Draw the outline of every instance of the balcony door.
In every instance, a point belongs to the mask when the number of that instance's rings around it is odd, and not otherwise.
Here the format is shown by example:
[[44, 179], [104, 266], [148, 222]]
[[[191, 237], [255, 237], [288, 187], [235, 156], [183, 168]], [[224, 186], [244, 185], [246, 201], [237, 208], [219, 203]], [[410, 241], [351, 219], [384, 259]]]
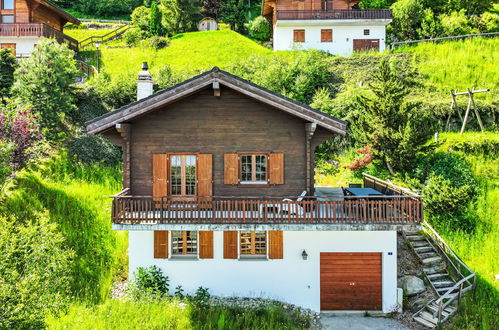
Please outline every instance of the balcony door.
[[170, 155], [170, 177], [169, 181], [170, 183], [170, 195], [176, 200], [194, 200], [197, 195], [197, 155]]

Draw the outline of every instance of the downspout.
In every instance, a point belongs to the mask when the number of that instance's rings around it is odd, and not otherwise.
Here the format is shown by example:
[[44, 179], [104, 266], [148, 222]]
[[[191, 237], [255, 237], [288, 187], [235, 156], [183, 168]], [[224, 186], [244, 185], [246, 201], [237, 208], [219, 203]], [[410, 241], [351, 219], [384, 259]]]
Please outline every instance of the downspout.
[[316, 123], [307, 123], [305, 124], [306, 142], [306, 189], [308, 194], [310, 194], [313, 189], [312, 185], [311, 174], [311, 164], [312, 160], [311, 155], [312, 157], [311, 142], [312, 138], [316, 129]]

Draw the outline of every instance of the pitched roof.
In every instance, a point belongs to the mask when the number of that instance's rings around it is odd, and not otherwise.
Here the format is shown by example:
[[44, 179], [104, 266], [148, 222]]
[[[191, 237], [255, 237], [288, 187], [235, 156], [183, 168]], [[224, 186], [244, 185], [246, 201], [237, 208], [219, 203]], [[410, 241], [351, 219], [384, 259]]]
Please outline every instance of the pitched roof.
[[76, 18], [61, 8], [56, 4], [53, 2], [49, 0], [34, 0], [34, 1], [43, 5], [47, 7], [55, 12], [60, 16], [64, 18], [67, 22], [70, 22], [77, 25], [81, 24], [81, 22]]
[[221, 85], [228, 87], [251, 98], [270, 105], [289, 114], [300, 118], [306, 121], [314, 123], [330, 131], [343, 135], [347, 133], [347, 122], [334, 117], [301, 103], [295, 101], [222, 70], [215, 66], [212, 70], [208, 71], [162, 91], [113, 111], [86, 123], [86, 129], [88, 134], [98, 134], [115, 126], [116, 124], [130, 121], [138, 117], [192, 94], [217, 82]]

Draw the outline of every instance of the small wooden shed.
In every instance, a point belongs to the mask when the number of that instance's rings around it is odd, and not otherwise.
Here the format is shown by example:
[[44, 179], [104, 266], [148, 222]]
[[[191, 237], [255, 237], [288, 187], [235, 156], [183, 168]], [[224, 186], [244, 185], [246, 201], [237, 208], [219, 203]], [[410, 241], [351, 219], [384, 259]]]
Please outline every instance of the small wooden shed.
[[198, 30], [201, 31], [207, 31], [218, 30], [218, 25], [217, 21], [213, 18], [209, 17], [206, 17], [201, 20], [198, 25]]

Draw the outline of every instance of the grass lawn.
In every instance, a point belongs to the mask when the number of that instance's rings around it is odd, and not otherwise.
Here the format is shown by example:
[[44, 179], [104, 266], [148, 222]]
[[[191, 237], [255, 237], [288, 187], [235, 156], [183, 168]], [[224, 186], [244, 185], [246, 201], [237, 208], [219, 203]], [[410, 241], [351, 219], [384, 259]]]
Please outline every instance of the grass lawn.
[[81, 41], [89, 37], [94, 36], [101, 36], [106, 34], [116, 29], [114, 28], [92, 29], [72, 29], [66, 28], [63, 33], [79, 41]]
[[[172, 38], [170, 46], [166, 48], [158, 50], [142, 46], [129, 48], [110, 48], [116, 46], [125, 45], [120, 40], [101, 46], [101, 67], [112, 76], [123, 74], [136, 74], [143, 61], [148, 61], [151, 72], [155, 74], [162, 66], [170, 65], [174, 71], [181, 72], [204, 71], [216, 66], [224, 68], [248, 58], [253, 55], [272, 55], [273, 51], [242, 35], [230, 30], [195, 32], [178, 34]], [[89, 49], [81, 53], [80, 57], [86, 62], [96, 66], [96, 55], [94, 50]]]

